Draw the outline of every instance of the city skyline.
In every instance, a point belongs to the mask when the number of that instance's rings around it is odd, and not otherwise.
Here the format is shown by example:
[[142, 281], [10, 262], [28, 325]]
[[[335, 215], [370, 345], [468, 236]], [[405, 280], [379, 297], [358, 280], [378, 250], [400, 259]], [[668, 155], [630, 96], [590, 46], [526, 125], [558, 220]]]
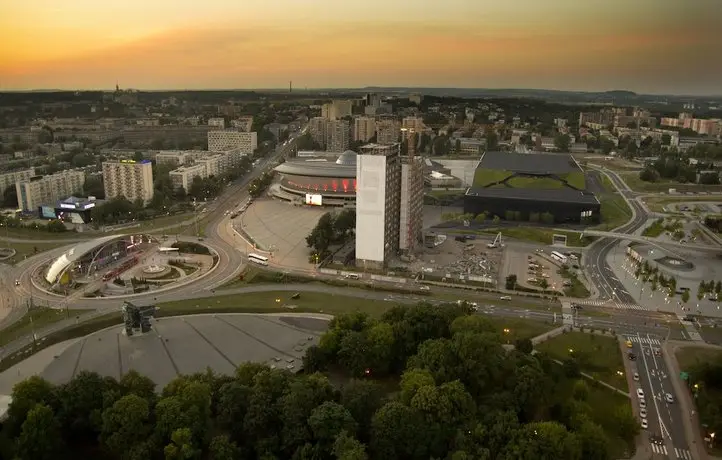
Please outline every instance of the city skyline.
[[111, 89], [118, 81], [121, 86], [147, 90], [182, 89], [285, 88], [291, 79], [298, 88], [355, 88], [369, 86], [490, 88], [526, 88], [583, 91], [629, 90], [644, 93], [722, 95], [722, 61], [715, 58], [722, 40], [722, 4], [713, 0], [641, 0], [631, 4], [621, 0], [570, 2], [563, 0], [540, 2], [529, 0], [501, 3], [476, 0], [448, 0], [440, 10], [421, 7], [411, 0], [368, 0], [361, 5], [315, 0], [300, 3], [284, 0], [278, 2], [213, 0], [204, 2], [131, 0], [115, 5], [98, 4], [89, 0], [76, 0], [68, 5], [42, 0], [29, 0], [23, 3], [0, 0], [0, 38], [13, 46], [0, 49], [0, 90], [53, 89]]

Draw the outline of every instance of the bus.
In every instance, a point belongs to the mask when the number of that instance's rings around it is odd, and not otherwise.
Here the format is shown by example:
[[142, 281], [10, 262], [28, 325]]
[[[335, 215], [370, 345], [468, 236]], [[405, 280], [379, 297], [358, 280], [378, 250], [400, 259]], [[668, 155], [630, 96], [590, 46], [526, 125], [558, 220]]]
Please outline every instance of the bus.
[[555, 260], [563, 264], [567, 263], [567, 257], [559, 252], [555, 251], [551, 251], [551, 257]]
[[179, 250], [179, 248], [171, 247], [163, 247], [159, 248], [160, 253], [161, 252], [178, 252]]
[[248, 260], [259, 265], [267, 266], [268, 264], [268, 258], [257, 254], [251, 253], [249, 254], [248, 255]]

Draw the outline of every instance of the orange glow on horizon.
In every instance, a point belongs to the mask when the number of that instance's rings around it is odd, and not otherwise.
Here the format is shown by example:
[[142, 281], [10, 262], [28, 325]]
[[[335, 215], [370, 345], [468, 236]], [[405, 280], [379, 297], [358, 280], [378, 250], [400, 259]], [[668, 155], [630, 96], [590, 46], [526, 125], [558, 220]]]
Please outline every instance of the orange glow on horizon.
[[[494, 6], [482, 0], [448, 0], [442, 11], [414, 10], [395, 22], [378, 12], [375, 20], [359, 9], [351, 22], [338, 5], [324, 0], [308, 0], [305, 10], [296, 3], [278, 0], [285, 7], [273, 10], [259, 0], [249, 0], [244, 10], [236, 2], [213, 0], [195, 6], [180, 0], [176, 15], [167, 13], [174, 3], [158, 0], [135, 22], [131, 6], [119, 8], [116, 15], [103, 15], [103, 9], [89, 0], [76, 0], [70, 13], [48, 0], [27, 0], [27, 6], [0, 0], [0, 10], [9, 12], [0, 22], [0, 40], [13, 45], [0, 49], [1, 84], [6, 88], [111, 88], [117, 80], [123, 86], [143, 89], [200, 88], [286, 87], [288, 80], [306, 87], [407, 86], [514, 87], [605, 90], [628, 89], [653, 92], [685, 84], [687, 89], [722, 92], [722, 62], [710, 56], [722, 41], [722, 32], [714, 19], [722, 19], [722, 8], [695, 13], [693, 6], [706, 0], [688, 0], [689, 19], [680, 15], [674, 0], [638, 0], [642, 6], [661, 5], [659, 15], [636, 21], [609, 13], [614, 4], [627, 5], [623, 0], [588, 0], [588, 5], [543, 9], [531, 0], [518, 0], [527, 7], [516, 11], [508, 5]], [[378, 1], [392, 12], [403, 13], [407, 0]], [[19, 17], [35, 13], [38, 25], [29, 29]], [[569, 5], [561, 0], [548, 0], [555, 5]], [[607, 3], [606, 13], [599, 13], [599, 5]], [[126, 0], [134, 7], [142, 4], [137, 0]]]

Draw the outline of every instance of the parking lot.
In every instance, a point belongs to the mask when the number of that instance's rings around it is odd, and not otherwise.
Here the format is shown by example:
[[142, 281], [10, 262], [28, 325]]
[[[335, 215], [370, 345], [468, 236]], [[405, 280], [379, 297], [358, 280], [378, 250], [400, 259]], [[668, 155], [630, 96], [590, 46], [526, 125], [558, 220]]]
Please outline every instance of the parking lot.
[[250, 235], [261, 248], [272, 253], [271, 261], [274, 265], [285, 266], [296, 269], [309, 269], [313, 267], [308, 261], [309, 252], [305, 240], [317, 223], [319, 219], [329, 209], [307, 206], [296, 206], [290, 203], [275, 200], [268, 198], [258, 198], [250, 205], [247, 210], [234, 220], [234, 226], [242, 226], [243, 230]]
[[526, 288], [539, 289], [541, 280], [545, 279], [550, 290], [562, 290], [565, 285], [565, 280], [558, 272], [561, 266], [549, 260], [547, 253], [537, 252], [507, 246], [504, 250], [503, 267], [503, 279], [510, 275], [516, 275], [518, 284]]

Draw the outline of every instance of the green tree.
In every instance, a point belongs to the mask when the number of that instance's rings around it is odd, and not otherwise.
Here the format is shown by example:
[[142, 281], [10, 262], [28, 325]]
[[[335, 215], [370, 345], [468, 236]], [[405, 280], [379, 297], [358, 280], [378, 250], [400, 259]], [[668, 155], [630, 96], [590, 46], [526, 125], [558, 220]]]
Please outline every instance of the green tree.
[[335, 234], [339, 240], [344, 240], [355, 231], [356, 219], [356, 214], [354, 209], [346, 209], [337, 214], [333, 221], [333, 226]]
[[241, 453], [236, 443], [230, 441], [229, 437], [225, 435], [220, 435], [212, 438], [209, 444], [208, 451], [210, 460], [235, 460], [241, 457]]
[[116, 396], [120, 396], [118, 383], [111, 379], [106, 379], [93, 372], [82, 371], [66, 384], [58, 388], [57, 392], [59, 401], [58, 420], [69, 438], [86, 440], [92, 438], [96, 438], [102, 427], [102, 415], [104, 408], [104, 404], [111, 405], [114, 401], [105, 401], [106, 394], [113, 391]]
[[54, 459], [61, 455], [64, 449], [64, 445], [60, 431], [60, 426], [53, 413], [52, 409], [45, 405], [38, 404], [28, 412], [27, 417], [22, 425], [20, 435], [17, 440], [16, 450], [19, 458], [24, 459], [42, 460], [47, 459]]
[[613, 426], [615, 431], [618, 436], [628, 442], [631, 442], [639, 432], [640, 428], [638, 421], [632, 412], [631, 407], [627, 404], [625, 405], [621, 405], [617, 407], [613, 414]]
[[332, 213], [326, 213], [321, 217], [311, 233], [307, 236], [306, 241], [308, 247], [312, 249], [318, 254], [323, 257], [327, 252], [329, 247], [333, 241], [335, 233], [334, 230], [334, 221]]
[[368, 456], [364, 445], [356, 439], [345, 432], [338, 435], [334, 443], [332, 452], [337, 460], [367, 460]]
[[372, 433], [370, 445], [371, 457], [382, 459], [420, 458], [429, 457], [424, 455], [426, 451], [425, 442], [425, 432], [422, 419], [416, 411], [398, 402], [389, 402], [376, 412], [372, 421]]
[[219, 391], [219, 397], [218, 410], [216, 420], [219, 425], [233, 435], [233, 439], [240, 441], [243, 439], [236, 437], [242, 435], [241, 430], [234, 430], [234, 427], [238, 427], [242, 426], [248, 409], [253, 392], [252, 388], [236, 381], [222, 385]]
[[361, 379], [352, 379], [342, 388], [340, 401], [345, 408], [348, 409], [352, 417], [358, 424], [358, 434], [360, 439], [368, 439], [372, 419], [376, 411], [383, 405], [385, 393], [382, 387], [376, 381]]
[[690, 295], [688, 290], [684, 290], [681, 296], [681, 298], [682, 302], [686, 304], [690, 299]]
[[357, 424], [348, 410], [342, 405], [331, 401], [327, 401], [314, 409], [308, 420], [309, 425], [313, 433], [315, 439], [325, 444], [332, 446], [337, 437], [342, 433], [356, 434]]
[[15, 437], [19, 435], [21, 426], [28, 416], [28, 413], [39, 404], [51, 407], [57, 407], [57, 398], [54, 387], [46, 380], [38, 376], [32, 376], [14, 385], [11, 396], [12, 398], [7, 414], [7, 419], [3, 425], [3, 429], [8, 433], [10, 437]]
[[522, 338], [515, 341], [515, 349], [525, 354], [531, 354], [534, 348], [532, 343], [530, 339], [526, 338]]
[[505, 283], [505, 289], [510, 290], [514, 290], [516, 289], [517, 281], [517, 275], [513, 274], [506, 276]]
[[599, 425], [586, 420], [576, 432], [576, 436], [581, 447], [581, 458], [585, 460], [606, 460], [613, 458], [612, 455], [610, 442], [603, 429]]
[[493, 225], [497, 225], [499, 224], [501, 220], [499, 216], [495, 215], [494, 216], [492, 219], [492, 223]]
[[436, 386], [432, 374], [428, 370], [419, 368], [411, 368], [402, 374], [400, 385], [401, 390], [400, 397], [400, 401], [406, 404], [410, 404], [412, 399], [421, 388], [427, 386]]
[[555, 147], [561, 152], [569, 152], [571, 141], [570, 136], [566, 134], [563, 134], [555, 136], [554, 143]]
[[181, 428], [174, 431], [171, 436], [171, 443], [164, 448], [165, 460], [188, 460], [198, 458], [200, 457], [201, 451], [194, 446], [192, 431], [188, 428]]
[[525, 425], [521, 430], [521, 435], [518, 439], [518, 445], [508, 444], [507, 449], [509, 453], [514, 452], [518, 458], [527, 459], [555, 459], [578, 460], [582, 459], [581, 445], [574, 434], [568, 432], [564, 426], [555, 422], [538, 422]]
[[109, 451], [120, 458], [126, 459], [137, 458], [136, 454], [142, 447], [143, 442], [147, 440], [152, 430], [149, 401], [135, 394], [128, 394], [115, 402], [112, 406], [105, 410], [102, 415], [102, 425], [100, 439]]
[[546, 292], [549, 287], [549, 284], [547, 279], [542, 277], [539, 281], [539, 286], [542, 290], [542, 292]]
[[157, 396], [155, 390], [155, 383], [149, 378], [140, 374], [134, 370], [130, 370], [121, 377], [119, 384], [124, 394], [134, 394], [142, 398], [146, 399], [149, 403], [154, 404]]

